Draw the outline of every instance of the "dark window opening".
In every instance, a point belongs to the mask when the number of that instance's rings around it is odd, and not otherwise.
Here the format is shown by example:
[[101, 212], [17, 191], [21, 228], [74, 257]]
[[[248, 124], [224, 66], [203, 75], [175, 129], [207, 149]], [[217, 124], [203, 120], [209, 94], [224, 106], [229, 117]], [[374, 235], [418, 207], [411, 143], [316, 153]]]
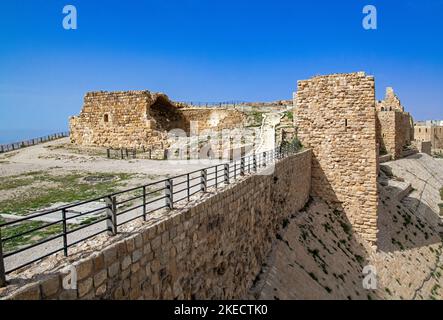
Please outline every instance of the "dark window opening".
[[110, 115], [106, 114], [104, 116], [104, 121], [105, 123], [109, 122], [109, 116]]

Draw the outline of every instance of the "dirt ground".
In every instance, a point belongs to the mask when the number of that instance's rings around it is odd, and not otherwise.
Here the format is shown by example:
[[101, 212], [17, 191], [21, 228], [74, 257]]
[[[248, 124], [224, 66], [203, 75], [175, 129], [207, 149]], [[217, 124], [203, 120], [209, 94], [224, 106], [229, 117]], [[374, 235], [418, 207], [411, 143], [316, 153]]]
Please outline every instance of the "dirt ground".
[[104, 172], [103, 173], [111, 172], [143, 174], [157, 178], [161, 177], [177, 175], [181, 173], [198, 169], [205, 166], [201, 164], [195, 164], [184, 162], [178, 165], [169, 161], [138, 159], [121, 160], [119, 159], [107, 159], [105, 150], [101, 148], [88, 148], [76, 147], [69, 144], [69, 137], [21, 149], [16, 151], [0, 154], [0, 177], [6, 176], [17, 175], [33, 171], [39, 171], [43, 170], [49, 173], [60, 169], [64, 171]]

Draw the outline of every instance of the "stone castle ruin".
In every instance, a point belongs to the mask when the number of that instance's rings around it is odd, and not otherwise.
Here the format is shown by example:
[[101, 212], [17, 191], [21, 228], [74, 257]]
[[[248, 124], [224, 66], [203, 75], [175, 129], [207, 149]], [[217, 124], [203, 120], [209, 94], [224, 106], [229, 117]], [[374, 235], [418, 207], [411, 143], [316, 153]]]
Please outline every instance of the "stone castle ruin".
[[70, 118], [70, 139], [73, 144], [88, 146], [101, 146], [111, 148], [121, 148], [148, 149], [156, 151], [160, 150], [161, 155], [169, 146], [168, 131], [175, 129], [180, 129], [189, 136], [192, 121], [199, 131], [209, 130], [220, 131], [224, 129], [231, 129], [245, 126], [245, 116], [238, 110], [202, 108], [180, 108], [164, 94], [145, 91], [132, 91], [110, 92], [88, 92], [84, 98], [84, 104], [80, 115]]
[[[307, 147], [312, 148], [313, 153], [312, 174], [312, 194], [321, 197], [345, 212], [358, 234], [375, 245], [377, 234], [377, 183], [379, 155], [387, 155], [392, 159], [398, 159], [414, 151], [411, 145], [414, 139], [414, 129], [412, 116], [407, 113], [392, 88], [387, 88], [384, 100], [378, 102], [375, 97], [375, 79], [362, 72], [355, 73], [320, 76], [298, 82], [298, 89], [293, 98], [293, 115], [284, 117], [282, 111], [264, 114], [263, 119], [254, 125], [261, 125], [260, 139], [268, 141], [254, 142], [248, 141], [257, 152], [265, 151], [272, 146], [297, 137]], [[78, 117], [72, 117], [70, 121], [72, 144], [91, 145], [118, 148], [127, 147], [160, 150], [162, 157], [166, 149], [173, 147], [167, 133], [173, 129], [181, 129], [187, 137], [193, 134], [191, 123], [197, 124], [199, 131], [221, 131], [225, 129], [243, 129], [250, 126], [247, 113], [234, 108], [195, 107], [172, 102], [165, 94], [146, 91], [129, 91], [125, 92], [93, 92], [86, 94], [82, 111]]]
[[[346, 217], [358, 239], [376, 248], [379, 225], [379, 187], [378, 183], [380, 156], [386, 153], [395, 160], [413, 152], [414, 134], [412, 117], [404, 109], [392, 88], [387, 88], [385, 100], [376, 101], [374, 77], [359, 72], [354, 73], [319, 76], [298, 82], [292, 112], [281, 110], [261, 117], [261, 136], [267, 136], [270, 130], [279, 130], [280, 134], [268, 135], [280, 143], [284, 136], [297, 136], [305, 149], [278, 162], [272, 175], [253, 175], [207, 195], [195, 203], [191, 203], [179, 210], [172, 210], [155, 221], [144, 223], [136, 233], [111, 244], [105, 244], [89, 256], [77, 262], [80, 285], [72, 298], [155, 299], [211, 299], [243, 297], [254, 282], [272, 246], [272, 240], [288, 218], [308, 205], [310, 196], [320, 198]], [[167, 131], [178, 128], [191, 135], [191, 121], [197, 122], [200, 129], [218, 130], [247, 127], [250, 122], [247, 114], [233, 108], [202, 108], [184, 107], [170, 101], [166, 95], [147, 91], [130, 91], [126, 92], [92, 92], [85, 96], [83, 109], [78, 117], [70, 118], [71, 140], [74, 144], [118, 147], [129, 146], [136, 148], [168, 147]], [[38, 282], [15, 295], [20, 297], [33, 295], [36, 299], [63, 298], [67, 293], [60, 285], [61, 272], [54, 272], [54, 282]], [[259, 153], [269, 147], [268, 143], [262, 143], [253, 149]], [[48, 283], [53, 290], [48, 293]]]
[[312, 149], [313, 155], [312, 162], [311, 193], [330, 203], [338, 209], [344, 211], [356, 232], [370, 242], [375, 244], [377, 235], [377, 209], [378, 205], [377, 190], [377, 143], [374, 78], [367, 76], [363, 73], [341, 74], [315, 77], [311, 79], [298, 82], [297, 101], [294, 119], [298, 132], [298, 136], [303, 145]]
[[402, 157], [404, 152], [408, 149], [414, 139], [414, 125], [412, 117], [407, 111], [406, 113], [399, 99], [395, 94], [392, 88], [388, 87], [386, 90], [386, 95], [384, 100], [376, 102], [377, 118], [377, 138], [379, 145], [381, 154], [390, 154], [394, 160]]

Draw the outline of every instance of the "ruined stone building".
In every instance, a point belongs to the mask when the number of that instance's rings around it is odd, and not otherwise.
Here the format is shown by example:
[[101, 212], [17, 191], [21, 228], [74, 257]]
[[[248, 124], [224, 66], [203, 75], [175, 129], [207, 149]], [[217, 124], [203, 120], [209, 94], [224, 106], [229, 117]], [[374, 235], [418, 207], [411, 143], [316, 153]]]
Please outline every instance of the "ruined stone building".
[[441, 126], [425, 122], [427, 123], [416, 123], [414, 128], [415, 140], [423, 142], [430, 141], [432, 149], [443, 149], [443, 126]]
[[356, 73], [320, 76], [298, 82], [298, 86], [294, 119], [298, 132], [298, 136], [304, 146], [311, 148], [313, 153], [311, 191], [314, 196], [320, 197], [338, 209], [344, 212], [358, 235], [375, 245], [377, 237], [377, 209], [378, 205], [377, 188], [378, 162], [374, 78], [360, 72]]
[[210, 129], [216, 131], [230, 128], [243, 127], [245, 123], [245, 116], [238, 110], [206, 108], [178, 108], [165, 94], [146, 91], [132, 91], [110, 92], [100, 91], [102, 92], [90, 92], [85, 95], [83, 107], [79, 116], [71, 117], [70, 122], [70, 136], [71, 142], [77, 145], [143, 149], [163, 150], [168, 147], [168, 131], [179, 128], [189, 135], [191, 128], [191, 120], [194, 127], [198, 126], [199, 131]]
[[401, 158], [404, 150], [408, 148], [414, 139], [414, 129], [412, 116], [407, 111], [406, 113], [399, 99], [395, 94], [393, 88], [387, 87], [386, 92], [385, 99], [381, 101], [376, 101], [377, 119], [377, 139], [380, 150], [380, 154], [390, 154], [393, 159]]

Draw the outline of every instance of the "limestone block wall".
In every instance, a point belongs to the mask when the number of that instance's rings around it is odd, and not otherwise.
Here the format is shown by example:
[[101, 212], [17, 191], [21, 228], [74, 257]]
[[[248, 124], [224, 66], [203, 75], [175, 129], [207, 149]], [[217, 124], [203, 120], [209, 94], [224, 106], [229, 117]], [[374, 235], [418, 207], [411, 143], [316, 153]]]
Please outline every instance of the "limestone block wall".
[[83, 145], [93, 145], [119, 148], [123, 147], [142, 148], [163, 147], [167, 136], [165, 131], [172, 127], [185, 127], [183, 119], [169, 100], [166, 95], [145, 91], [123, 91], [119, 92], [90, 92], [85, 95], [83, 108], [79, 116], [70, 118], [70, 138], [72, 143]]
[[381, 150], [385, 150], [392, 155], [395, 160], [401, 158], [402, 152], [405, 147], [411, 144], [414, 139], [414, 131], [412, 118], [409, 113], [396, 111], [379, 111], [377, 114], [377, 141], [379, 142]]
[[148, 221], [136, 230], [110, 245], [94, 248], [93, 252], [83, 252], [80, 259], [74, 263], [77, 274], [77, 289], [62, 290], [62, 278], [67, 275], [59, 269], [50, 270], [44, 275], [40, 275], [9, 294], [6, 299], [203, 299], [238, 299], [244, 297], [258, 274], [275, 238], [276, 233], [284, 220], [304, 207], [309, 197], [311, 182], [311, 151], [307, 150], [282, 160], [276, 164], [274, 174], [266, 175], [253, 175], [237, 183], [229, 185], [216, 193], [208, 193], [198, 202], [179, 210], [172, 210], [157, 221]]
[[414, 128], [415, 139], [419, 141], [430, 141], [433, 149], [443, 149], [443, 126], [425, 125], [420, 125], [416, 124]]
[[413, 145], [416, 147], [419, 152], [429, 154], [427, 155], [432, 155], [432, 149], [431, 142], [429, 141], [425, 141], [415, 140], [414, 142], [413, 140]]
[[377, 229], [377, 156], [375, 99], [374, 78], [360, 72], [356, 73], [320, 76], [298, 82], [297, 101], [294, 117], [298, 132], [298, 136], [304, 146], [312, 148], [313, 152], [312, 177], [312, 193], [340, 209], [343, 209], [357, 234], [372, 243], [376, 243]]
[[392, 87], [387, 87], [386, 89], [385, 98], [384, 100], [376, 102], [376, 107], [377, 111], [397, 111], [404, 112], [404, 108], [401, 103], [400, 99], [398, 97], [395, 93]]

